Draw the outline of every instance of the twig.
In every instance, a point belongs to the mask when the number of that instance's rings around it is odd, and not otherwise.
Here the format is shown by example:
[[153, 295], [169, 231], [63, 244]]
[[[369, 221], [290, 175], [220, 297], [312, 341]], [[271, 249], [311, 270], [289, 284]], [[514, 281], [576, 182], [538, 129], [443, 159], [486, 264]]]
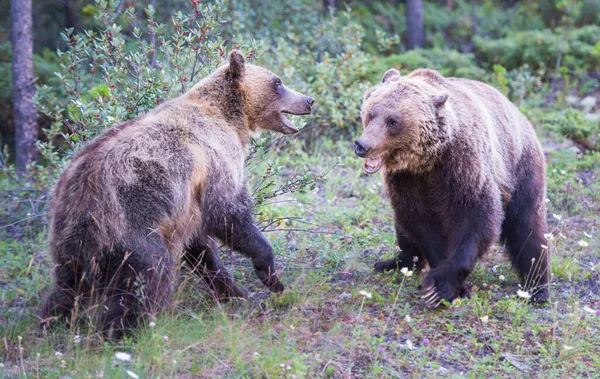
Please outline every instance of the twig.
[[49, 212], [46, 212], [39, 214], [28, 217], [24, 219], [19, 220], [13, 223], [1, 226], [0, 225], [0, 229], [9, 228], [7, 227], [13, 226], [20, 223], [28, 220], [31, 219], [47, 215], [48, 213]]
[[277, 228], [275, 229], [263, 230], [263, 232], [268, 232], [289, 231], [296, 231], [309, 233], [320, 234], [326, 234], [337, 235], [345, 237], [350, 237], [347, 235], [343, 234], [334, 232], [324, 231], [305, 229], [297, 228]]

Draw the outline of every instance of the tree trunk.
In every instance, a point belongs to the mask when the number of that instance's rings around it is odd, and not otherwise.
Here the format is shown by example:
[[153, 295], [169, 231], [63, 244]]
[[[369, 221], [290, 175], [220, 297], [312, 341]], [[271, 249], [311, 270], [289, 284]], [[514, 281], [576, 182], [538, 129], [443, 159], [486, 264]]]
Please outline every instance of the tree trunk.
[[70, 28], [74, 28], [74, 33], [77, 33], [79, 30], [79, 25], [77, 17], [74, 12], [73, 5], [71, 0], [63, 0], [63, 6], [65, 18], [65, 27], [66, 29]]
[[329, 15], [329, 14], [334, 12], [336, 7], [336, 1], [334, 0], [322, 0], [323, 10], [325, 15]]
[[409, 49], [420, 48], [424, 46], [424, 38], [423, 15], [423, 4], [422, 0], [407, 0], [406, 3], [407, 31], [407, 48]]
[[23, 174], [26, 170], [26, 166], [37, 158], [38, 149], [35, 144], [37, 137], [37, 112], [33, 99], [35, 92], [32, 57], [33, 53], [32, 18], [31, 0], [11, 0], [11, 9], [12, 31], [11, 39], [12, 45], [12, 86], [14, 110], [16, 158], [16, 169], [19, 174]]

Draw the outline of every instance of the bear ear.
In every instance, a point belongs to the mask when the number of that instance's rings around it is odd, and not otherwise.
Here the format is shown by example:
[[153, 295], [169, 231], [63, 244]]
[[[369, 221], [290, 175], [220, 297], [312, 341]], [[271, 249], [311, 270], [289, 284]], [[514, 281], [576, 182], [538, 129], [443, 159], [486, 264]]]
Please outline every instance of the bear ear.
[[245, 60], [242, 54], [236, 49], [230, 52], [228, 59], [229, 65], [226, 75], [226, 80], [237, 80], [243, 75], [245, 67]]
[[382, 78], [381, 83], [384, 83], [400, 78], [401, 74], [400, 73], [397, 69], [392, 68], [392, 69], [387, 70], [385, 74], [384, 74]]
[[443, 92], [433, 97], [433, 101], [434, 105], [438, 108], [444, 105], [448, 98], [449, 94], [447, 92]]

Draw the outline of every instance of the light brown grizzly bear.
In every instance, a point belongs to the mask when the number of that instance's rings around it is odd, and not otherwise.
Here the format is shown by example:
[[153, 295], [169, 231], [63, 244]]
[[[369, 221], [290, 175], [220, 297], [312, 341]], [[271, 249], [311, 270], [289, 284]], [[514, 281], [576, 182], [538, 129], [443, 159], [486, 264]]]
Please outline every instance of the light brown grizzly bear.
[[98, 320], [108, 338], [120, 338], [125, 330], [136, 325], [139, 316], [156, 313], [168, 300], [180, 259], [188, 260], [213, 291], [223, 296], [246, 297], [248, 291], [236, 286], [220, 259], [216, 240], [223, 242], [251, 259], [257, 276], [271, 291], [280, 292], [284, 289], [275, 272], [272, 247], [254, 224], [244, 171], [244, 164], [251, 137], [263, 129], [289, 134], [298, 132], [283, 113], [298, 115], [310, 114], [314, 99], [286, 88], [275, 74], [263, 68], [246, 63], [239, 52], [233, 51], [226, 63], [182, 95], [133, 120], [114, 126], [93, 140], [78, 153], [57, 182], [51, 203], [50, 251], [55, 263], [55, 286], [42, 305], [41, 314], [43, 330], [53, 319], [70, 316], [75, 304], [89, 307], [97, 304]]
[[546, 301], [549, 297], [549, 255], [546, 250], [545, 169], [544, 156], [532, 125], [508, 99], [492, 87], [480, 82], [457, 78], [446, 78], [434, 70], [420, 69], [405, 77], [392, 68], [386, 72], [381, 82], [365, 93], [361, 113], [365, 131], [355, 143], [355, 153], [364, 159], [364, 171], [370, 175], [381, 169], [394, 212], [399, 254], [396, 258], [379, 262], [374, 266], [377, 272], [415, 265], [422, 270], [428, 262], [430, 269], [423, 283], [425, 303], [431, 307], [437, 307], [443, 298], [448, 301], [470, 294], [464, 282], [473, 269], [478, 258], [486, 252], [494, 241], [499, 239], [503, 242], [524, 287], [531, 291], [533, 301]]

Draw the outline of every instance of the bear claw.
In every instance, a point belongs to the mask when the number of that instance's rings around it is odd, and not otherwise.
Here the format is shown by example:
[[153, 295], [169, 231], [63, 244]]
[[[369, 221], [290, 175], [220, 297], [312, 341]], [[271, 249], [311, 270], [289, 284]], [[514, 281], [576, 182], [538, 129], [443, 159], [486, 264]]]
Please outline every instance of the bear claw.
[[437, 308], [440, 304], [441, 303], [441, 299], [438, 292], [436, 287], [434, 286], [430, 286], [425, 289], [424, 292], [425, 294], [420, 298], [424, 301], [427, 308], [433, 309]]

